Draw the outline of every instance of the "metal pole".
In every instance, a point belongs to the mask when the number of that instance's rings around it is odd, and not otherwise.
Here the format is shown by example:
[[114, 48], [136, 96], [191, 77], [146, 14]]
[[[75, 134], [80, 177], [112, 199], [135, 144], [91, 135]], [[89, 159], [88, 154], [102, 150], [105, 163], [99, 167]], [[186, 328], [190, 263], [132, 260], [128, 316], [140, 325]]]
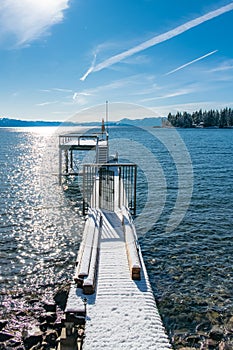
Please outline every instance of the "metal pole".
[[70, 168], [73, 169], [73, 151], [74, 150], [70, 149]]
[[85, 215], [85, 195], [86, 197], [85, 191], [85, 187], [86, 175], [85, 170], [86, 168], [84, 164], [83, 169], [83, 215]]
[[135, 165], [134, 168], [134, 215], [136, 215], [136, 204], [137, 206], [136, 200], [136, 196], [137, 180], [137, 165]]
[[69, 164], [68, 159], [68, 150], [65, 150], [65, 165], [66, 173], [67, 175], [69, 171], [68, 166], [68, 162]]
[[121, 207], [121, 195], [122, 197], [121, 190], [121, 167], [118, 168], [119, 174], [119, 183], [118, 198], [118, 205], [120, 209]]
[[108, 101], [106, 101], [106, 125], [107, 135], [108, 133]]
[[59, 149], [59, 185], [61, 185], [62, 175], [62, 151], [60, 147]]

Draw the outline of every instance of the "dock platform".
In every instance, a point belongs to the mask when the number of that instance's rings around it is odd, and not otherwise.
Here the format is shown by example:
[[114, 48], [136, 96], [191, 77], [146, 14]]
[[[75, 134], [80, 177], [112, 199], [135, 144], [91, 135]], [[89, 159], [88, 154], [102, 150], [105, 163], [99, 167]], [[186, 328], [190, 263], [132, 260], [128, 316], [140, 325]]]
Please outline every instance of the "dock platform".
[[[85, 339], [83, 343], [83, 350], [122, 349], [144, 349], [163, 350], [172, 349], [167, 336], [159, 314], [139, 247], [137, 249], [141, 267], [140, 280], [132, 278], [130, 270], [129, 257], [127, 253], [123, 219], [130, 221], [126, 211], [111, 212], [104, 210], [98, 212], [99, 216], [91, 211], [86, 222], [86, 226], [90, 225], [89, 221], [93, 221], [93, 214], [99, 221], [102, 216], [102, 223], [96, 221], [96, 226], [101, 229], [99, 245], [98, 274], [95, 293], [91, 295], [87, 295], [83, 293], [82, 289], [76, 287], [76, 283], [72, 285], [67, 303], [66, 312], [70, 310], [81, 314], [84, 310], [83, 300], [86, 298], [86, 310]], [[136, 241], [130, 243], [136, 244]]]
[[136, 213], [136, 198], [137, 164], [119, 163], [115, 157], [109, 158], [108, 136], [103, 127], [101, 135], [89, 135], [69, 134], [60, 136], [59, 147], [59, 183], [62, 184], [62, 178], [72, 175], [80, 176], [80, 171], [76, 165], [78, 158], [77, 151], [95, 149], [95, 162], [91, 164], [83, 164], [82, 181], [83, 214], [86, 218], [82, 239], [77, 256], [73, 280], [68, 297], [59, 347], [60, 350], [137, 350], [167, 350], [172, 349], [156, 305], [139, 245], [137, 241], [137, 235], [132, 218]]

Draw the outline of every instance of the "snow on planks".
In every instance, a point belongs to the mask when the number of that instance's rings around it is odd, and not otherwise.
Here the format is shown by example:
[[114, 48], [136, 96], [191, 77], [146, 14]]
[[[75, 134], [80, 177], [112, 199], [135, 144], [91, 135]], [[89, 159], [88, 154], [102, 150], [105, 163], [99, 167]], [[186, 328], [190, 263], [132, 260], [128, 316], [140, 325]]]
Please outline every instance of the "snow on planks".
[[123, 230], [122, 221], [123, 216], [121, 212], [119, 214], [103, 211], [102, 215], [103, 217], [102, 232], [100, 242], [100, 248], [98, 274], [98, 281], [95, 294], [88, 299], [87, 310], [87, 316], [85, 328], [85, 340], [83, 346], [83, 350], [122, 349], [144, 349], [163, 350], [172, 349], [170, 344], [157, 309], [143, 260], [141, 254], [140, 249], [137, 250], [141, 268], [140, 275], [141, 280], [132, 280], [128, 259], [125, 238], [125, 234]]
[[100, 212], [95, 210], [89, 210], [88, 218], [86, 221], [84, 230], [83, 239], [78, 253], [78, 257], [76, 262], [77, 266], [76, 271], [74, 276], [74, 280], [78, 287], [83, 287], [83, 294], [93, 294], [95, 290], [96, 278], [97, 271], [98, 267], [99, 243], [101, 227], [102, 220]]

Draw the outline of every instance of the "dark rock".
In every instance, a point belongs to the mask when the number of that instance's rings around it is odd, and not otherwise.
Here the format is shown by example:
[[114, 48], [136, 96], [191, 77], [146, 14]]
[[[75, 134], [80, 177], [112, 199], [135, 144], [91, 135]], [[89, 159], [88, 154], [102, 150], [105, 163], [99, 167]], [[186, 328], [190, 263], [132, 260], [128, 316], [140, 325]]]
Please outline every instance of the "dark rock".
[[14, 337], [11, 333], [5, 332], [0, 332], [0, 342], [2, 343], [7, 341], [8, 340], [13, 338]]
[[214, 350], [218, 349], [218, 346], [219, 342], [215, 340], [211, 339], [207, 339], [205, 343], [204, 344], [203, 349], [210, 350]]
[[226, 327], [227, 331], [232, 332], [233, 332], [233, 316], [231, 316], [227, 322]]
[[44, 337], [44, 341], [49, 344], [49, 345], [53, 347], [56, 346], [56, 341], [58, 337], [58, 333], [54, 330], [48, 330], [45, 335]]
[[32, 299], [28, 300], [28, 303], [32, 305], [39, 302], [40, 300], [37, 298], [30, 298]]
[[44, 306], [44, 309], [48, 312], [56, 312], [56, 304], [54, 303], [44, 303], [43, 308]]
[[198, 334], [197, 336], [195, 335], [191, 335], [187, 337], [186, 336], [185, 340], [189, 346], [193, 346], [197, 344], [199, 341], [200, 343], [201, 338]]
[[46, 314], [42, 313], [44, 314], [40, 314], [38, 318], [39, 318], [40, 325], [41, 324], [42, 324], [46, 322]]
[[12, 295], [12, 299], [18, 299], [23, 297], [23, 293], [17, 293]]
[[7, 325], [8, 321], [6, 320], [0, 320], [0, 331]]
[[48, 322], [46, 323], [50, 324], [55, 322], [57, 318], [57, 314], [56, 313], [48, 312], [47, 313], [40, 315], [39, 318], [40, 323]]
[[233, 342], [224, 341], [220, 341], [222, 342], [219, 344], [219, 350], [232, 350], [233, 348]]
[[24, 343], [25, 348], [27, 349], [31, 349], [31, 347], [35, 346], [33, 345], [41, 344], [43, 337], [43, 333], [41, 332], [37, 332], [32, 335], [26, 336], [23, 341]]
[[211, 329], [211, 323], [208, 321], [204, 321], [197, 325], [196, 330], [197, 331], [209, 332]]
[[63, 310], [65, 310], [67, 300], [70, 287], [70, 285], [66, 285], [58, 289], [58, 290], [54, 296], [54, 300], [57, 305]]
[[44, 341], [43, 341], [41, 345], [41, 349], [46, 350], [50, 350], [51, 348], [49, 344]]
[[7, 343], [7, 345], [11, 348], [15, 348], [13, 349], [17, 348], [17, 350], [19, 346], [22, 346], [22, 343], [18, 340], [14, 339], [10, 339]]
[[218, 324], [219, 318], [220, 320], [220, 316], [219, 312], [218, 312], [214, 310], [209, 310], [206, 315], [207, 315], [208, 318], [212, 325], [213, 324]]
[[16, 313], [17, 318], [18, 317], [22, 316], [21, 317], [27, 316], [27, 311], [22, 310]]
[[222, 340], [224, 335], [224, 331], [219, 327], [217, 326], [213, 326], [213, 327], [210, 332], [209, 334], [210, 338], [216, 341], [220, 341]]
[[48, 323], [46, 321], [42, 322], [39, 326], [40, 330], [43, 332], [45, 332], [46, 331], [48, 327]]
[[57, 331], [59, 334], [61, 332], [63, 325], [62, 321], [60, 320], [56, 320], [56, 321], [53, 325], [53, 329]]
[[44, 348], [43, 348], [41, 343], [37, 343], [37, 344], [31, 347], [30, 350], [44, 350]]

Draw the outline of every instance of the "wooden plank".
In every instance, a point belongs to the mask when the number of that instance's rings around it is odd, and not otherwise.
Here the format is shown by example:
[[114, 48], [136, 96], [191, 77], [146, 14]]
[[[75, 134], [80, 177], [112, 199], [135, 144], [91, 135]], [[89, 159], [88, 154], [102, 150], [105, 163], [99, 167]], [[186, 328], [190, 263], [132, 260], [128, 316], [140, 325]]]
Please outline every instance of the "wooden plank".
[[83, 289], [84, 294], [93, 294], [95, 290], [96, 279], [98, 262], [99, 249], [98, 247], [99, 235], [99, 231], [97, 228], [95, 231], [95, 238], [93, 238], [97, 241], [96, 246], [93, 246], [91, 259], [89, 273], [87, 278], [85, 280], [84, 278]]
[[96, 280], [97, 274], [98, 265], [99, 247], [99, 243], [101, 228], [101, 224], [102, 220], [101, 218], [96, 222], [100, 224], [96, 226], [95, 229], [94, 237], [93, 242], [93, 246], [91, 260], [90, 264], [88, 277], [84, 279], [83, 288], [83, 290], [84, 294], [93, 294], [95, 291]]
[[91, 222], [90, 222], [86, 240], [82, 256], [82, 258], [79, 265], [80, 265], [79, 270], [78, 276], [81, 278], [87, 277], [89, 272], [89, 268], [91, 257], [93, 245], [93, 241], [95, 229], [94, 223], [92, 218], [90, 218]]
[[84, 277], [87, 277], [89, 272], [89, 268], [90, 264], [92, 251], [95, 226], [94, 221], [92, 216], [91, 216], [87, 219], [88, 223], [86, 223], [87, 227], [86, 234], [86, 238], [84, 243], [81, 249], [79, 260], [74, 279], [77, 284], [78, 287], [82, 286]]
[[85, 223], [84, 229], [82, 237], [82, 239], [78, 252], [76, 260], [76, 265], [77, 267], [80, 262], [82, 257], [82, 256], [86, 240], [89, 227], [90, 221], [88, 218]]
[[133, 229], [131, 225], [128, 220], [124, 220], [124, 230], [126, 245], [127, 256], [131, 275], [132, 280], [140, 280], [141, 278], [141, 265], [139, 256], [135, 240], [135, 237]]
[[76, 267], [74, 276], [74, 280], [78, 287], [82, 287], [83, 281], [84, 280], [79, 278], [79, 274], [80, 266], [84, 249], [88, 233], [90, 221], [88, 218], [85, 223], [83, 235], [76, 260]]

